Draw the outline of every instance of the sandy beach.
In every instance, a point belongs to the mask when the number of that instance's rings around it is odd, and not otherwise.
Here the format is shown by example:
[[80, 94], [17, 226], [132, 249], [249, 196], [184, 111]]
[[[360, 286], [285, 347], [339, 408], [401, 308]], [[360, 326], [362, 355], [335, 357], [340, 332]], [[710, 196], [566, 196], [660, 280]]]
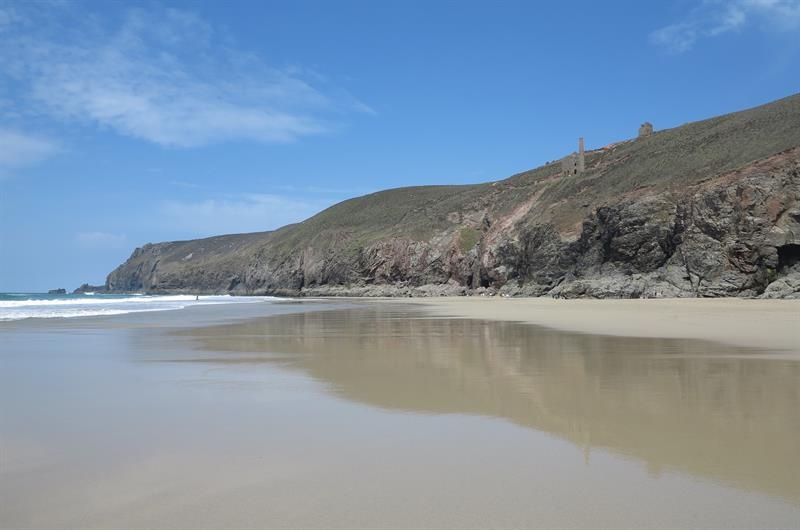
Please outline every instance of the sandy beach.
[[792, 528], [800, 518], [800, 480], [796, 473], [800, 443], [800, 363], [793, 344], [796, 303], [735, 301], [564, 301], [464, 298], [413, 300], [303, 300], [188, 307], [180, 310], [66, 319], [34, 319], [0, 324], [0, 528], [39, 528], [577, 528]]
[[531, 323], [556, 329], [595, 334], [636, 337], [700, 339], [744, 347], [800, 354], [800, 300], [751, 300], [730, 298], [712, 299], [559, 300], [547, 298], [452, 297], [405, 300], [402, 302], [422, 305], [432, 314], [441, 316]]

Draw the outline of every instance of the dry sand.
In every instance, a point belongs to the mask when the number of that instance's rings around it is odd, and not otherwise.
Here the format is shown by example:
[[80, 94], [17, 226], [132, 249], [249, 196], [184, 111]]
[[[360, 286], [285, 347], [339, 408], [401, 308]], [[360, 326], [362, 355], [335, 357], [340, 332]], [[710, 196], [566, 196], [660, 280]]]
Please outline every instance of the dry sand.
[[779, 351], [800, 355], [800, 300], [691, 299], [581, 300], [557, 300], [548, 298], [454, 297], [447, 298], [414, 299], [407, 302], [425, 305], [435, 315], [469, 318], [525, 322], [563, 330], [597, 334], [637, 337], [705, 339], [745, 347]]

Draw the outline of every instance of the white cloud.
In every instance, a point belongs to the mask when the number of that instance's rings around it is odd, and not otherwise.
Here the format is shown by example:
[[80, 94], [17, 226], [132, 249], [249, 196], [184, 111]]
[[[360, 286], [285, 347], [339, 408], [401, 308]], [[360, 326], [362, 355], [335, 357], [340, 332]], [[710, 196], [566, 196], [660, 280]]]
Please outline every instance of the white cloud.
[[326, 132], [334, 127], [333, 117], [349, 111], [368, 112], [368, 108], [341, 90], [329, 87], [321, 77], [305, 80], [302, 70], [273, 68], [254, 55], [235, 49], [227, 38], [194, 14], [174, 9], [157, 7], [152, 10], [130, 9], [116, 26], [96, 15], [83, 17], [81, 13], [65, 13], [63, 22], [31, 23], [0, 42], [9, 51], [0, 55], [0, 64], [19, 82], [28, 87], [31, 101], [40, 108], [65, 120], [92, 123], [120, 134], [172, 147], [196, 147], [229, 140], [246, 140], [262, 142], [287, 142], [304, 135]]
[[85, 248], [93, 249], [98, 248], [122, 248], [128, 246], [128, 241], [126, 236], [122, 234], [116, 234], [96, 231], [94, 232], [84, 232], [76, 235], [76, 240], [79, 245]]
[[302, 200], [280, 195], [264, 194], [242, 194], [191, 202], [170, 200], [163, 202], [160, 207], [159, 223], [200, 236], [272, 230], [288, 224], [301, 221], [333, 204], [337, 200]]
[[0, 175], [10, 170], [34, 165], [52, 156], [60, 151], [59, 145], [55, 142], [46, 138], [29, 134], [11, 129], [0, 128]]
[[698, 40], [728, 33], [751, 25], [772, 31], [790, 31], [800, 29], [800, 0], [703, 0], [683, 20], [656, 30], [650, 34], [651, 42], [673, 53], [685, 52], [691, 49]]

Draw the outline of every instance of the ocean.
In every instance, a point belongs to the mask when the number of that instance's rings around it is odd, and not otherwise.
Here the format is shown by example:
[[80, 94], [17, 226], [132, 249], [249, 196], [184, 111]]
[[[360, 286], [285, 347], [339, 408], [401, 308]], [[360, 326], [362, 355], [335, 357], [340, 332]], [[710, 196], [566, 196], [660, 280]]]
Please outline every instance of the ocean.
[[278, 299], [273, 297], [238, 297], [226, 295], [163, 295], [82, 293], [78, 294], [16, 293], [0, 293], [0, 321], [8, 321], [35, 318], [66, 318], [113, 315], [150, 311], [178, 310], [189, 306], [250, 303]]

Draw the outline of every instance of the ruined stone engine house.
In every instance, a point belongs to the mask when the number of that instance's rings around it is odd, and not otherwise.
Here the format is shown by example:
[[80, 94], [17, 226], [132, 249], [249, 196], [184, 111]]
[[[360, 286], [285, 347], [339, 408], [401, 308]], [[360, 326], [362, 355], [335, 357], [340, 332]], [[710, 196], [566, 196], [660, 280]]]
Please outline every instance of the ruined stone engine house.
[[579, 141], [578, 153], [574, 152], [561, 159], [562, 175], [573, 175], [582, 174], [585, 170], [585, 157], [584, 138], [580, 136]]

